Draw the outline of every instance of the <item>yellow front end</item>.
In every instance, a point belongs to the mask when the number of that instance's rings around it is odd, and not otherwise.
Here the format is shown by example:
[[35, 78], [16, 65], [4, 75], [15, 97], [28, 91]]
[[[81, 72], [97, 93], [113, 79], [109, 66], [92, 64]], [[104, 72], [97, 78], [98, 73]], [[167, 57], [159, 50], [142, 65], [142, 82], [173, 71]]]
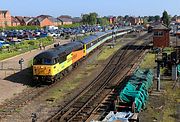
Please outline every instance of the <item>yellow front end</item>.
[[54, 65], [33, 65], [33, 75], [36, 76], [54, 76], [61, 72], [65, 69], [71, 65], [72, 65], [72, 53], [67, 56], [67, 60], [63, 62], [60, 64], [58, 63]]
[[54, 65], [33, 65], [33, 75], [36, 76], [53, 76], [54, 74], [54, 73], [53, 69]]

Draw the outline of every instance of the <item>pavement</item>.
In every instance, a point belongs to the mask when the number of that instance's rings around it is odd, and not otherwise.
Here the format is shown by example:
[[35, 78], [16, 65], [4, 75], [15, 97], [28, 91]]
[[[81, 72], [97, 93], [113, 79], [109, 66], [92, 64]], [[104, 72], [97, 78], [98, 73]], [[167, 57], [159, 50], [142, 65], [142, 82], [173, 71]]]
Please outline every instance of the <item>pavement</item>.
[[[0, 61], [0, 94], [1, 92], [0, 99], [0, 104], [2, 104], [4, 100], [11, 98], [17, 94], [21, 92], [29, 86], [32, 79], [32, 77], [31, 73], [32, 73], [28, 68], [30, 65], [30, 63], [35, 55], [39, 54], [39, 53], [44, 51], [44, 48], [43, 50], [37, 49], [30, 51], [13, 57]], [[60, 42], [60, 44], [64, 44], [70, 42], [70, 39], [68, 40], [55, 39], [55, 43], [51, 44], [53, 45], [46, 46], [45, 50], [47, 50], [54, 47], [54, 44]], [[19, 62], [19, 61], [22, 57], [24, 60], [22, 70], [23, 68], [22, 72], [20, 69], [21, 69]]]

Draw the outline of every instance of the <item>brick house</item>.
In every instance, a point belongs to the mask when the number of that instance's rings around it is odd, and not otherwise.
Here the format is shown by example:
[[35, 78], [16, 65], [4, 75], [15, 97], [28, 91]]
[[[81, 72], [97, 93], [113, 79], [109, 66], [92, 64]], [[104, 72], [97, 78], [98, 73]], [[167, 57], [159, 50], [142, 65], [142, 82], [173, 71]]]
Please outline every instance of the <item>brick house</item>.
[[46, 15], [41, 15], [39, 16], [38, 16], [29, 22], [28, 25], [40, 26], [41, 27], [54, 25], [53, 22], [48, 18], [52, 16]]
[[176, 18], [176, 22], [179, 23], [180, 23], [180, 16], [177, 16]]
[[34, 25], [42, 27], [47, 26], [57, 26], [62, 25], [62, 21], [60, 19], [52, 17], [53, 16], [45, 15], [42, 15], [38, 16], [29, 22], [28, 25]]
[[115, 24], [117, 22], [117, 18], [115, 17], [109, 17], [109, 23], [111, 24]]
[[19, 16], [15, 16], [15, 18], [19, 21], [21, 26], [25, 26], [29, 24], [28, 23], [34, 19], [33, 17], [29, 17]]
[[73, 23], [72, 20], [71, 16], [65, 15], [63, 15], [57, 18], [62, 21], [62, 25], [68, 25]]
[[128, 20], [131, 24], [132, 25], [142, 25], [144, 22], [142, 18], [138, 17], [129, 17]]
[[11, 25], [11, 16], [9, 11], [7, 10], [0, 10], [0, 27], [12, 26]]
[[21, 26], [25, 26], [26, 24], [24, 20], [24, 17], [22, 16], [15, 16], [15, 18], [19, 21]]
[[62, 20], [58, 19], [59, 18], [50, 17], [49, 18], [53, 23], [54, 26], [59, 26], [63, 24]]
[[161, 47], [162, 48], [169, 47], [169, 39], [170, 41], [169, 31], [171, 30], [162, 24], [160, 24], [156, 26], [153, 28], [153, 34], [154, 32], [153, 39], [153, 47]]
[[19, 26], [20, 24], [20, 23], [15, 17], [11, 16], [11, 26]]

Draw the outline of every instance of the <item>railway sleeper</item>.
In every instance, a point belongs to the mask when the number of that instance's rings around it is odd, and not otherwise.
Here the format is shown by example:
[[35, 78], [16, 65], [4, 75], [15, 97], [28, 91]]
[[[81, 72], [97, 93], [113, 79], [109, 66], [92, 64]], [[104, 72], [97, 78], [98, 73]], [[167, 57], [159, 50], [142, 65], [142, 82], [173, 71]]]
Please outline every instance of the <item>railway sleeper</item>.
[[85, 104], [85, 102], [78, 102], [72, 106], [74, 107], [72, 108], [79, 108]]

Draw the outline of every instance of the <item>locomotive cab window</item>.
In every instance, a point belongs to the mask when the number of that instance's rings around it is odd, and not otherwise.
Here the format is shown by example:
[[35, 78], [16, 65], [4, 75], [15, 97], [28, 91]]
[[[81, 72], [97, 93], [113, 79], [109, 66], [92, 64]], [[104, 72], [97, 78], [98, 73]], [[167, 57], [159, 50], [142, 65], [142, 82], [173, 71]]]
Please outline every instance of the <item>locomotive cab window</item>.
[[60, 62], [58, 63], [61, 63], [65, 61], [66, 61], [66, 56], [61, 56], [63, 57], [60, 57], [58, 61]]
[[46, 58], [42, 58], [40, 59], [34, 59], [33, 64], [36, 65], [49, 65], [54, 64], [53, 60], [51, 59]]

